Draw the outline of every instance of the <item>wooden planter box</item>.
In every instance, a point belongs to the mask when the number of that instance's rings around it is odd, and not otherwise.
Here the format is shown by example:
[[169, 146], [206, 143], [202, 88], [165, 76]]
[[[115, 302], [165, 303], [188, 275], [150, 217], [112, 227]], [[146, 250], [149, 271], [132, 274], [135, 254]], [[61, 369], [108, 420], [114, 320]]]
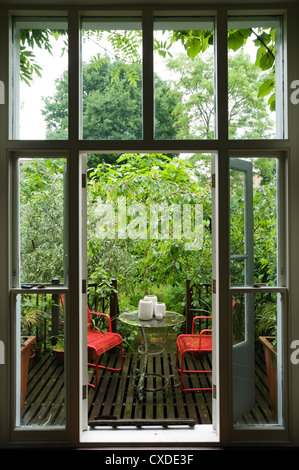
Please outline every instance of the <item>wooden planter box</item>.
[[277, 418], [277, 353], [274, 348], [271, 341], [276, 338], [274, 337], [259, 336], [259, 339], [263, 345], [264, 352], [265, 356], [268, 384], [270, 398], [270, 402], [272, 410]]
[[21, 414], [23, 414], [25, 406], [26, 395], [28, 375], [29, 363], [30, 359], [32, 356], [31, 350], [36, 340], [36, 336], [21, 336], [21, 342], [22, 340], [21, 349], [21, 396], [20, 398]]

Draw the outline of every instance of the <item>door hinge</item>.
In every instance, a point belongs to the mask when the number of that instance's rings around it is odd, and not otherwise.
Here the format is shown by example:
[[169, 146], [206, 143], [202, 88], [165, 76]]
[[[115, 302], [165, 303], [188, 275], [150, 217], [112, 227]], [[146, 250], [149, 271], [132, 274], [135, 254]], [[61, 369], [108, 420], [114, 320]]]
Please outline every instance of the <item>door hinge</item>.
[[82, 399], [86, 399], [87, 397], [87, 386], [85, 385], [83, 385], [82, 390]]
[[213, 389], [212, 394], [214, 399], [216, 399], [216, 386], [217, 385], [213, 384]]
[[215, 188], [216, 184], [216, 176], [214, 172], [212, 175], [212, 181], [211, 179], [212, 183], [212, 188]]
[[213, 279], [212, 284], [212, 288], [213, 294], [216, 294], [216, 281], [217, 280]]
[[84, 172], [82, 175], [82, 188], [86, 188], [86, 175]]
[[86, 279], [83, 279], [82, 282], [82, 292], [83, 294], [87, 293], [87, 283]]

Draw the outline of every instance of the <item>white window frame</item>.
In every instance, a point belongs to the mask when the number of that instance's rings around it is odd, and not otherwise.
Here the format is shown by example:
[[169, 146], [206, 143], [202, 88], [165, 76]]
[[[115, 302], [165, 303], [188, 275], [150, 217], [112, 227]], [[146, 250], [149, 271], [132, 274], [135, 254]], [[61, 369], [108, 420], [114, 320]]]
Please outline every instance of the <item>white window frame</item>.
[[[59, 436], [54, 432], [37, 430], [16, 432], [6, 415], [5, 423], [9, 422], [9, 431], [4, 433], [6, 442], [52, 442], [65, 441], [77, 445], [84, 443], [105, 444], [102, 433], [100, 441], [95, 432], [85, 431], [86, 423], [80, 413], [82, 405], [82, 388], [84, 381], [80, 364], [81, 355], [80, 346], [81, 331], [85, 316], [81, 293], [82, 269], [80, 257], [82, 237], [81, 232], [80, 197], [81, 154], [97, 150], [108, 151], [197, 151], [218, 152], [215, 164], [216, 185], [215, 192], [215, 218], [217, 230], [215, 237], [216, 248], [214, 273], [216, 280], [217, 292], [213, 300], [215, 307], [215, 323], [218, 365], [215, 378], [216, 392], [214, 430], [208, 428], [195, 430], [192, 438], [189, 433], [179, 431], [146, 434], [139, 432], [118, 432], [107, 436], [106, 443], [128, 442], [153, 443], [161, 443], [184, 442], [200, 444], [219, 442], [223, 445], [237, 441], [260, 442], [261, 434], [265, 442], [281, 441], [287, 442], [290, 432], [289, 419], [286, 419], [284, 429], [246, 430], [239, 435], [233, 428], [231, 417], [232, 401], [232, 388], [230, 382], [220, 371], [225, 370], [231, 378], [230, 358], [230, 346], [226, 339], [230, 337], [230, 317], [229, 300], [230, 296], [229, 275], [229, 248], [227, 242], [229, 234], [229, 190], [228, 181], [230, 152], [237, 149], [240, 153], [244, 150], [260, 151], [267, 150], [288, 152], [291, 147], [294, 157], [296, 141], [294, 131], [290, 147], [285, 140], [265, 141], [228, 141], [227, 124], [223, 118], [227, 115], [227, 71], [226, 36], [228, 16], [249, 14], [254, 16], [259, 9], [230, 11], [224, 6], [215, 8], [199, 6], [198, 13], [200, 17], [204, 13], [216, 16], [216, 56], [218, 63], [216, 78], [218, 115], [223, 119], [217, 119], [218, 131], [215, 141], [172, 141], [153, 141], [153, 103], [149, 94], [144, 97], [144, 138], [142, 142], [106, 142], [80, 141], [79, 134], [80, 45], [78, 40], [80, 31], [80, 15], [87, 11], [73, 6], [68, 10], [70, 59], [69, 64], [70, 87], [69, 92], [69, 140], [64, 142], [18, 141], [8, 139], [8, 125], [3, 127], [0, 147], [1, 159], [1, 168], [8, 169], [4, 163], [6, 154], [13, 150], [21, 152], [35, 150], [39, 155], [43, 152], [67, 151], [69, 160], [69, 197], [68, 201], [69, 225], [72, 229], [72, 237], [69, 237], [70, 273], [68, 292], [72, 320], [69, 330], [69, 351], [73, 358], [72, 364], [67, 373], [67, 394], [68, 400], [66, 433]], [[144, 38], [144, 88], [149, 89], [153, 83], [152, 72], [152, 21], [154, 12], [162, 11], [166, 15], [175, 14], [174, 7], [161, 6], [138, 8], [139, 12], [143, 12]], [[25, 15], [27, 10], [9, 13], [9, 9], [4, 8], [1, 20], [2, 45], [8, 44], [7, 40], [11, 34], [7, 21], [10, 14]], [[57, 15], [57, 10], [41, 9], [33, 13], [37, 16]], [[283, 9], [273, 9], [259, 11], [261, 15], [285, 14]], [[4, 403], [9, 403], [10, 390], [13, 390], [14, 383], [11, 379], [4, 395]], [[118, 17], [123, 15], [131, 15], [134, 9], [129, 7], [115, 13]], [[13, 286], [6, 281], [7, 290], [4, 298], [7, 306]], [[185, 8], [178, 8], [177, 13], [187, 15], [198, 10], [193, 6], [189, 11]], [[291, 23], [291, 38], [296, 37], [295, 10]], [[92, 8], [87, 13], [107, 14], [107, 8]], [[9, 102], [0, 111], [8, 118], [10, 113]], [[8, 66], [8, 55], [5, 51], [0, 60]], [[4, 331], [11, 332], [11, 325], [4, 319]], [[290, 409], [286, 401], [286, 412]], [[294, 64], [290, 70], [297, 70]], [[221, 304], [221, 316], [218, 312]], [[7, 371], [5, 377], [11, 377]], [[286, 361], [285, 370], [289, 369]], [[10, 334], [6, 334], [7, 342]], [[4, 82], [8, 83], [6, 75]]]

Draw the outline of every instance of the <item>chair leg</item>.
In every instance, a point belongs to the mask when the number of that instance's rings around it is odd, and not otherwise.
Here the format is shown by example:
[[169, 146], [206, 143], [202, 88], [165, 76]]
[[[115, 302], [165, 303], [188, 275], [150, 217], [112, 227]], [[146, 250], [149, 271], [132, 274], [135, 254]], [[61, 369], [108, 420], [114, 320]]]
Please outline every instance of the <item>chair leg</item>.
[[95, 364], [89, 363], [88, 364], [89, 366], [94, 367], [95, 367], [95, 385], [94, 385], [90, 383], [87, 384], [93, 388], [96, 388], [98, 384], [98, 370], [99, 368], [117, 372], [121, 371], [123, 368], [124, 359], [123, 356], [123, 345], [121, 342], [120, 346], [121, 352], [121, 367], [119, 368], [115, 368], [104, 366], [98, 364], [98, 361], [99, 355], [96, 359], [96, 360]]
[[181, 360], [180, 367], [179, 366], [179, 355], [178, 348], [177, 346], [176, 353], [176, 358], [175, 365], [176, 369], [180, 372], [180, 387], [182, 391], [184, 391], [183, 386], [183, 373], [184, 355], [180, 355]]
[[121, 366], [120, 368], [116, 368], [110, 367], [100, 365], [96, 366], [99, 368], [106, 369], [112, 371], [121, 371], [123, 368], [123, 361], [124, 363], [123, 356], [123, 346], [124, 345], [120, 344], [121, 354]]
[[190, 391], [211, 391], [213, 387], [185, 388], [183, 386], [183, 374], [186, 373], [186, 374], [191, 373], [197, 374], [204, 373], [202, 374], [212, 373], [212, 370], [184, 370], [184, 363], [185, 353], [179, 355], [181, 359], [180, 366], [179, 368], [178, 357], [178, 350], [177, 348], [176, 355], [176, 368], [180, 373], [180, 386], [181, 390], [185, 392]]

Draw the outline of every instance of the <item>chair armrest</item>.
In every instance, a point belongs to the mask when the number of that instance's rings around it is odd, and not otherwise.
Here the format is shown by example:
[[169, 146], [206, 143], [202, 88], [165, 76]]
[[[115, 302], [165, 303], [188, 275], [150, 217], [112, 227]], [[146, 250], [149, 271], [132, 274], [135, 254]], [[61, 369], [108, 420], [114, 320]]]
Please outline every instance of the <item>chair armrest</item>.
[[108, 314], [104, 313], [98, 312], [89, 311], [90, 314], [98, 315], [106, 317], [108, 320], [108, 324], [109, 332], [112, 332], [112, 329], [111, 318]]

